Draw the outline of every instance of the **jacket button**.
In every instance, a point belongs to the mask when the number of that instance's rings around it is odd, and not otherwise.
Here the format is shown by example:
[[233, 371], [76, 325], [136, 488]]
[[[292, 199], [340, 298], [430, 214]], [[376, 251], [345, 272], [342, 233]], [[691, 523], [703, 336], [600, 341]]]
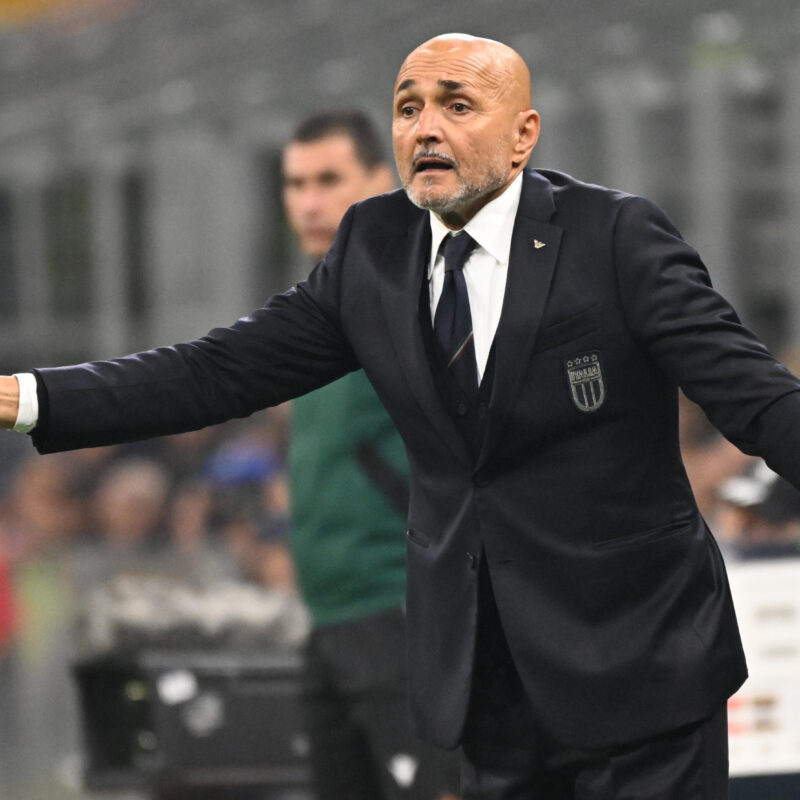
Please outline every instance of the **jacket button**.
[[467, 405], [463, 403], [459, 403], [456, 410], [459, 416], [464, 416], [468, 413], [468, 409]]
[[484, 419], [486, 414], [487, 409], [485, 403], [481, 403], [478, 407], [478, 416], [480, 420]]
[[475, 554], [469, 551], [465, 554], [467, 555], [468, 568], [473, 571], [477, 568], [477, 558]]

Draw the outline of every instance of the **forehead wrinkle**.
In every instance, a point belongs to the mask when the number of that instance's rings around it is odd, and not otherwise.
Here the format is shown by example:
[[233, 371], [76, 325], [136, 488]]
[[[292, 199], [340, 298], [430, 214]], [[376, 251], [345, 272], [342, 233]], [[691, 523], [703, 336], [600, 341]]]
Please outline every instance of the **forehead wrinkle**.
[[419, 70], [442, 73], [437, 82], [453, 80], [463, 84], [465, 88], [488, 88], [492, 100], [499, 100], [512, 93], [517, 82], [509, 60], [500, 53], [490, 50], [474, 51], [464, 53], [462, 48], [444, 53], [425, 48], [412, 53], [402, 65], [398, 74], [396, 92], [400, 92], [416, 83], [412, 74]]

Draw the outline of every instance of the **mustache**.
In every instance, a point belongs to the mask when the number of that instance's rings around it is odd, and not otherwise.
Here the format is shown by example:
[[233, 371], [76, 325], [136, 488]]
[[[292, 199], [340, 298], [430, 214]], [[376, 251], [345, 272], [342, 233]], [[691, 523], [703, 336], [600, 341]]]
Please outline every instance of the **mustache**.
[[415, 154], [412, 160], [412, 168], [416, 169], [419, 162], [423, 160], [434, 159], [441, 161], [449, 165], [455, 169], [459, 168], [459, 163], [457, 159], [449, 155], [432, 150], [425, 151]]

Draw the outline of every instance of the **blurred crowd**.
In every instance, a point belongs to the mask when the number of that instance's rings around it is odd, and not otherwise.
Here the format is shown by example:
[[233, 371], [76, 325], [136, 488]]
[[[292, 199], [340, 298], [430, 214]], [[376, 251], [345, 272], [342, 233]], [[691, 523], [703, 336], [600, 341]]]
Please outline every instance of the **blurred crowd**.
[[[287, 531], [290, 500], [285, 470], [289, 407], [282, 406], [243, 420], [192, 433], [135, 444], [39, 457], [22, 437], [4, 437], [0, 509], [0, 720], [0, 786], [23, 786], [16, 798], [78, 797], [80, 732], [70, 664], [99, 645], [88, 632], [96, 614], [88, 604], [93, 592], [124, 574], [157, 575], [185, 586], [248, 585], [268, 593], [293, 594], [293, 574]], [[687, 470], [701, 509], [728, 559], [800, 556], [800, 494], [757, 460], [744, 455], [717, 433], [697, 406], [681, 397], [681, 443]]]
[[[108, 618], [111, 609], [98, 605], [103, 590], [127, 575], [129, 593], [136, 580], [160, 580], [195, 592], [195, 600], [215, 586], [221, 599], [226, 587], [241, 587], [227, 602], [242, 608], [241, 586], [250, 588], [258, 597], [293, 596], [293, 570], [286, 540], [289, 497], [284, 467], [289, 410], [286, 406], [201, 431], [124, 446], [90, 449], [41, 458], [23, 436], [4, 437], [2, 492], [0, 503], [0, 798], [77, 798], [80, 749], [77, 700], [69, 666], [109, 643], [95, 636], [100, 616]], [[154, 630], [163, 625], [167, 611], [163, 604], [153, 615]]]

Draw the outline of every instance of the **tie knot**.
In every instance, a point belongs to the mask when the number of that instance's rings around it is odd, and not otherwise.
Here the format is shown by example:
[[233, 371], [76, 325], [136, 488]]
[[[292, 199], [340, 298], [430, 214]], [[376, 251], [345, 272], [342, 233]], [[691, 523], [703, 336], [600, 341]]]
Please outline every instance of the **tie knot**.
[[470, 253], [476, 245], [475, 241], [467, 232], [463, 231], [455, 235], [450, 234], [445, 238], [444, 243], [445, 272], [463, 269], [465, 263]]

